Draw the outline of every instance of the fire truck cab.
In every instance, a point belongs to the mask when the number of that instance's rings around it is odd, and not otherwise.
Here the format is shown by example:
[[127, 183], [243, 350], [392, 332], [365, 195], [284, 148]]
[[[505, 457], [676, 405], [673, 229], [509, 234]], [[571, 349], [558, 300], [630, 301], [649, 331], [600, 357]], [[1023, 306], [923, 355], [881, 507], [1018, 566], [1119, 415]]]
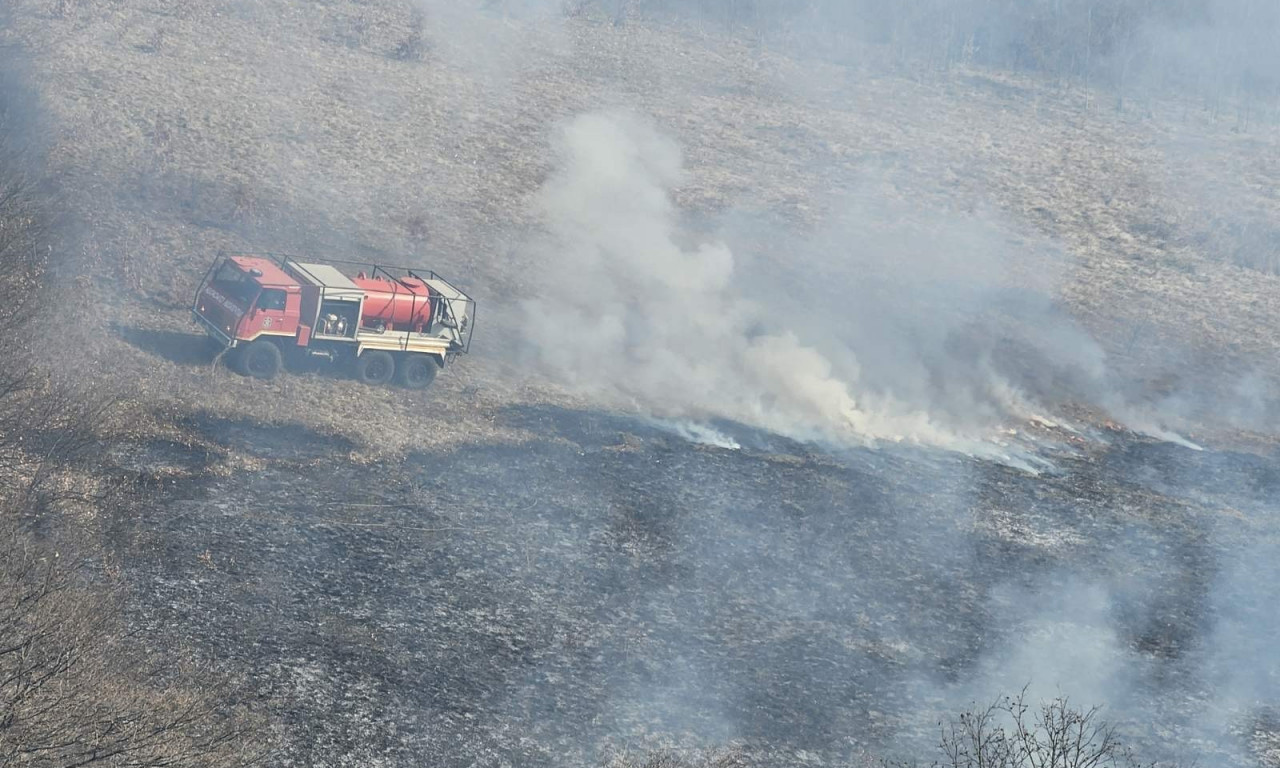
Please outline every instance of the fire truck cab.
[[228, 356], [232, 369], [256, 378], [272, 379], [287, 362], [299, 366], [311, 360], [350, 367], [357, 378], [369, 384], [386, 384], [394, 379], [411, 388], [425, 388], [454, 357], [469, 350], [476, 308], [475, 301], [434, 272], [420, 274], [408, 268], [328, 260], [252, 254], [220, 254], [198, 286], [192, 308], [194, 319]]

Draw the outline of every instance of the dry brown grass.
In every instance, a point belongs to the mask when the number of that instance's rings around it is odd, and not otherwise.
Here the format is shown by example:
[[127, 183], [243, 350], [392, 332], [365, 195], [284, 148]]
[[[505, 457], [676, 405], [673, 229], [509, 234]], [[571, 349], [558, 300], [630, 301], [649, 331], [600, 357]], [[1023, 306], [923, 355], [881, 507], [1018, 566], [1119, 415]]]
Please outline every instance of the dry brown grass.
[[[63, 338], [90, 351], [72, 375], [99, 377], [161, 411], [197, 407], [264, 420], [294, 420], [394, 450], [461, 439], [520, 439], [488, 428], [493, 413], [509, 404], [566, 397], [551, 388], [525, 384], [518, 365], [507, 362], [511, 322], [501, 310], [523, 297], [536, 264], [515, 245], [535, 223], [527, 202], [549, 169], [548, 135], [556, 122], [581, 111], [621, 103], [650, 114], [683, 144], [691, 172], [677, 199], [689, 211], [708, 213], [745, 209], [788, 222], [801, 235], [820, 226], [850, 183], [871, 177], [877, 194], [929, 210], [994, 208], [1018, 231], [1060, 244], [1073, 264], [1058, 290], [1067, 307], [1133, 372], [1156, 378], [1168, 367], [1167, 346], [1189, 349], [1199, 365], [1270, 370], [1280, 348], [1280, 278], [1231, 264], [1250, 259], [1227, 220], [1276, 222], [1280, 131], [1271, 125], [1240, 127], [1183, 105], [1151, 105], [1118, 116], [1090, 95], [1017, 76], [979, 71], [909, 77], [796, 61], [754, 44], [635, 24], [618, 27], [577, 18], [562, 29], [507, 18], [485, 29], [515, 46], [505, 62], [481, 67], [450, 48], [450, 29], [395, 0], [300, 5], [280, 0], [205, 3], [15, 0], [16, 17], [3, 39], [24, 45], [36, 60], [43, 95], [58, 124], [53, 157], [83, 227], [84, 264], [97, 288], [93, 306]], [[403, 255], [459, 278], [483, 303], [478, 351], [423, 397], [298, 377], [262, 385], [206, 370], [123, 341], [112, 329], [189, 330], [184, 307], [197, 275], [220, 247]]]
[[[751, 768], [755, 766], [778, 765], [801, 765], [813, 760], [815, 756], [802, 750], [796, 753], [780, 754], [757, 748], [738, 747], [729, 749], [713, 750], [657, 750], [640, 753], [627, 752], [616, 755], [603, 764], [603, 768]], [[840, 765], [850, 768], [884, 768], [883, 762], [869, 755], [863, 755], [843, 761]]]
[[47, 355], [39, 332], [50, 276], [58, 274], [63, 259], [51, 255], [51, 218], [58, 205], [39, 178], [40, 157], [31, 143], [11, 139], [26, 130], [30, 115], [17, 114], [12, 107], [22, 103], [20, 89], [0, 75], [0, 764], [55, 768], [70, 766], [244, 766], [261, 756], [260, 724], [236, 709], [209, 668], [164, 642], [140, 643], [124, 617], [129, 585], [100, 540], [109, 518], [127, 519], [147, 493], [138, 483], [102, 471], [100, 459], [105, 439], [122, 424], [112, 413], [110, 395], [87, 386], [73, 387], [50, 377], [43, 363]]

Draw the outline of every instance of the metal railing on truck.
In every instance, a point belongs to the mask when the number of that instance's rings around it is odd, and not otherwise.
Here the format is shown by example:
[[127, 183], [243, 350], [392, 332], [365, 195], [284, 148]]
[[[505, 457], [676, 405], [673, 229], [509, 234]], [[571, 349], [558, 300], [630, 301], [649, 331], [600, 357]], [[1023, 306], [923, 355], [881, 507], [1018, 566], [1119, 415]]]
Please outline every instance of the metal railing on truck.
[[[410, 286], [403, 281], [404, 276], [412, 277], [425, 283], [429, 280], [439, 282], [455, 293], [456, 297], [446, 296], [433, 288], [429, 301], [445, 303], [447, 313], [456, 323], [458, 317], [465, 318], [464, 327], [458, 327], [460, 353], [469, 353], [478, 306], [476, 301], [434, 270], [416, 270], [408, 267], [392, 266], [369, 262], [318, 256], [306, 256], [268, 251], [235, 251], [231, 252], [219, 252], [219, 259], [215, 261], [215, 265], [221, 262], [223, 257], [244, 256], [271, 259], [286, 271], [294, 267], [318, 285], [323, 285], [322, 281], [301, 266], [301, 262], [313, 262], [332, 266], [353, 268], [358, 272], [366, 271], [369, 276], [382, 275], [413, 293]], [[438, 315], [439, 304], [431, 306], [433, 322]], [[201, 291], [213, 270], [212, 266], [201, 284]], [[416, 310], [416, 306], [411, 303], [411, 309]]]
[[[200, 300], [206, 287], [212, 282], [216, 270], [231, 256], [262, 256], [266, 254], [257, 254], [245, 252], [231, 252], [219, 251], [214, 260], [197, 285], [191, 308], [192, 314], [201, 321], [213, 327], [211, 323], [199, 314]], [[254, 310], [251, 303], [234, 320], [232, 324], [232, 334], [227, 334], [221, 329], [214, 327], [220, 335], [226, 337], [228, 346], [233, 346], [237, 343], [233, 334], [244, 320]], [[259, 283], [263, 289], [275, 288], [284, 289], [288, 288], [289, 284], [267, 283]]]

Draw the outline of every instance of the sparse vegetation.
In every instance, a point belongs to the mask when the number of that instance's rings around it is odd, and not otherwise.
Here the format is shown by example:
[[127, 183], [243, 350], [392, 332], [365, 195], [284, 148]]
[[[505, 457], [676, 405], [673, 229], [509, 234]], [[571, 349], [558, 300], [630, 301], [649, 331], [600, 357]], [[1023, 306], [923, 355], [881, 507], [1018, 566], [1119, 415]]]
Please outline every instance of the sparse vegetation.
[[[1156, 768], [1157, 764], [1141, 762], [1119, 737], [1115, 727], [1102, 720], [1100, 707], [1077, 708], [1063, 696], [1037, 703], [1030, 702], [1025, 689], [1016, 695], [1001, 697], [984, 708], [977, 707], [961, 713], [944, 724], [938, 748], [944, 758], [932, 764], [936, 768]], [[919, 763], [885, 762], [885, 768], [906, 768]]]
[[[929, 762], [894, 760], [865, 755], [840, 763], [848, 768], [1066, 768], [1176, 768], [1172, 764], [1141, 761], [1118, 734], [1116, 728], [1101, 717], [1102, 707], [1077, 708], [1063, 696], [1033, 704], [1025, 689], [1019, 693], [1001, 697], [984, 707], [977, 706], [959, 713], [943, 724], [937, 749], [942, 758]], [[776, 764], [774, 760], [751, 749], [741, 747], [709, 751], [683, 751], [659, 750], [641, 755], [619, 755], [602, 768], [750, 768]]]
[[[221, 700], [216, 674], [173, 653], [149, 649], [123, 624], [121, 596], [100, 566], [75, 556], [85, 543], [40, 541], [17, 529], [15, 517], [23, 511], [7, 503], [0, 514], [0, 639], [0, 764], [53, 768], [88, 766], [143, 768], [236, 768], [257, 763], [262, 756], [258, 725]], [[82, 574], [97, 571], [100, 577], [92, 581]]]
[[47, 289], [53, 240], [49, 226], [53, 198], [40, 180], [38, 158], [19, 141], [20, 121], [33, 118], [16, 110], [14, 100], [22, 96], [13, 82], [0, 85], [0, 201], [0, 765], [39, 768], [228, 768], [253, 764], [263, 755], [257, 724], [222, 695], [218, 674], [172, 650], [149, 646], [132, 632], [125, 621], [124, 583], [96, 540], [92, 521], [126, 515], [139, 500], [134, 490], [100, 473], [101, 431], [110, 397], [58, 382], [48, 367], [38, 334], [51, 292]]

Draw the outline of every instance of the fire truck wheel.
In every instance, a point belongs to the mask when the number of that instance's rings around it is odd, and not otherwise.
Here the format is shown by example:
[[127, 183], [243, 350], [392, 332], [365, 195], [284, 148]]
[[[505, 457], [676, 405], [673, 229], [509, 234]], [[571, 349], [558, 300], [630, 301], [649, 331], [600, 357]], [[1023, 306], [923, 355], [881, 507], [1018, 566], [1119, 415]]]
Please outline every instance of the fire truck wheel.
[[223, 357], [223, 361], [230, 370], [242, 375], [248, 375], [244, 368], [243, 363], [245, 348], [241, 346], [226, 350]]
[[383, 385], [390, 381], [395, 371], [395, 361], [389, 352], [378, 350], [371, 350], [361, 354], [356, 363], [356, 377], [364, 383], [374, 385]]
[[271, 342], [263, 340], [253, 341], [243, 352], [240, 364], [246, 374], [255, 378], [266, 380], [273, 378], [279, 371], [282, 363], [281, 354], [279, 348]]
[[405, 387], [411, 389], [423, 389], [430, 385], [439, 369], [439, 366], [432, 357], [422, 354], [414, 354], [404, 358], [399, 367], [399, 381]]

